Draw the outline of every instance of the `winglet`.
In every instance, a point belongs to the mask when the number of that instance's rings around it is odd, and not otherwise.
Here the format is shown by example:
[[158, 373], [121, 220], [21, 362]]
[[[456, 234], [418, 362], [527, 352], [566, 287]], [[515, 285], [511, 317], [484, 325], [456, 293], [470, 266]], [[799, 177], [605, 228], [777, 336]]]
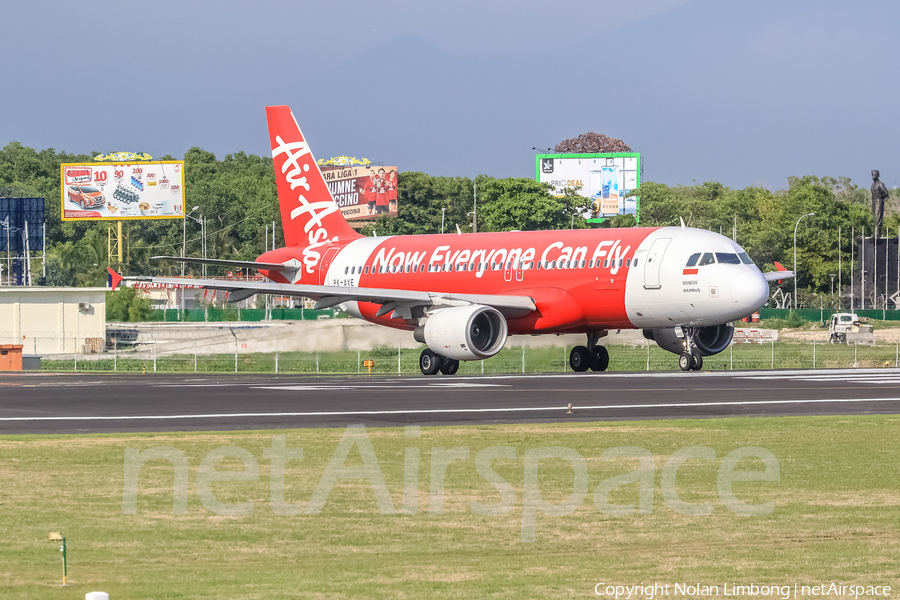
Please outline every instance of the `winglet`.
[[108, 267], [107, 269], [109, 273], [109, 282], [111, 290], [115, 291], [117, 287], [121, 282], [123, 280], [123, 276], [112, 269]]

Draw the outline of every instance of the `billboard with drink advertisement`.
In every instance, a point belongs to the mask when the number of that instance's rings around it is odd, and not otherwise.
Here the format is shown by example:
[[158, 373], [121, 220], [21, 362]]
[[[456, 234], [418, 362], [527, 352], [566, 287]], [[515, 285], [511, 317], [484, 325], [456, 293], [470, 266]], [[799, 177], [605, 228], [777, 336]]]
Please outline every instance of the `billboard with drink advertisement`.
[[383, 216], [397, 216], [397, 195], [399, 179], [399, 172], [396, 166], [384, 166], [367, 164], [346, 166], [322, 167], [323, 177], [343, 215], [347, 220], [374, 219]]
[[61, 182], [62, 220], [85, 220], [161, 219], [184, 217], [184, 161], [151, 161], [124, 163], [70, 163], [61, 165]]
[[601, 222], [607, 218], [622, 214], [632, 214], [639, 223], [639, 197], [627, 195], [640, 186], [641, 168], [640, 153], [599, 153], [595, 154], [540, 154], [536, 156], [536, 180], [552, 184], [551, 193], [560, 197], [566, 188], [580, 188], [579, 194], [593, 200], [593, 213], [587, 222]]

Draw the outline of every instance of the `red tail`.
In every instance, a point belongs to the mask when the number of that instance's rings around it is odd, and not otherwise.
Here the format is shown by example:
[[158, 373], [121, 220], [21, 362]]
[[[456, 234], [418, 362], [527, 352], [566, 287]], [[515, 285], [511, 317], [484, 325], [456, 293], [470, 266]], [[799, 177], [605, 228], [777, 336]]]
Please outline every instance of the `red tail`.
[[[294, 246], [315, 248], [328, 242], [343, 239], [353, 239], [362, 237], [348, 225], [335, 202], [318, 166], [289, 107], [285, 106], [268, 106], [266, 111], [285, 241], [287, 246]], [[308, 257], [318, 257], [318, 253], [309, 253]], [[312, 269], [315, 265], [311, 264], [305, 266]]]

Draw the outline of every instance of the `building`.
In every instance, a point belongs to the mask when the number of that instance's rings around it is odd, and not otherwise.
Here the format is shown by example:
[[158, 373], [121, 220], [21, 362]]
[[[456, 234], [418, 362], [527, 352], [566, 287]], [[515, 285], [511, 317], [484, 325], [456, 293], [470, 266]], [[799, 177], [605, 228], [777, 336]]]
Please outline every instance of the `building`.
[[0, 344], [21, 344], [25, 354], [54, 354], [80, 352], [94, 353], [103, 351], [106, 334], [106, 288], [78, 288], [17, 286], [13, 287], [0, 287]]

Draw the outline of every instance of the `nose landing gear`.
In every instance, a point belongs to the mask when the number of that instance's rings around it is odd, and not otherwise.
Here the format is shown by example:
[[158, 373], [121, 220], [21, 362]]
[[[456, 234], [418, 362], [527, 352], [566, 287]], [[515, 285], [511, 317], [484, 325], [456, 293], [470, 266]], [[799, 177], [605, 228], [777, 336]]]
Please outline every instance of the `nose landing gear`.
[[679, 357], [679, 366], [682, 371], [688, 371], [693, 370], [698, 371], [702, 369], [703, 361], [701, 353], [694, 344], [693, 338], [695, 333], [694, 328], [683, 328], [684, 336], [684, 350]]

